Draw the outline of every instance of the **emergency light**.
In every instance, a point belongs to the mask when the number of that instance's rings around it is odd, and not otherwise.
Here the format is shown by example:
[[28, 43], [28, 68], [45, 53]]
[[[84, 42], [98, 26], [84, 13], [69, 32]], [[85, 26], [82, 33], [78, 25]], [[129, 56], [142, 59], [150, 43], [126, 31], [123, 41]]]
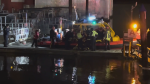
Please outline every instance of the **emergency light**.
[[137, 24], [133, 24], [133, 28], [137, 28]]
[[94, 20], [95, 19], [97, 18], [95, 16], [91, 16], [87, 19], [90, 21]]
[[92, 24], [95, 25], [96, 25], [96, 21], [93, 21]]

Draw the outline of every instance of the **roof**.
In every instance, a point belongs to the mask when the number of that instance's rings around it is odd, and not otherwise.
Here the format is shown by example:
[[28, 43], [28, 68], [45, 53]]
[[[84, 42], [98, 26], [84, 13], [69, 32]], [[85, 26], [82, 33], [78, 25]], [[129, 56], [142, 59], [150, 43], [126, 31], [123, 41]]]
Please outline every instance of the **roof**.
[[0, 16], [6, 16], [10, 14], [2, 14], [1, 12]]

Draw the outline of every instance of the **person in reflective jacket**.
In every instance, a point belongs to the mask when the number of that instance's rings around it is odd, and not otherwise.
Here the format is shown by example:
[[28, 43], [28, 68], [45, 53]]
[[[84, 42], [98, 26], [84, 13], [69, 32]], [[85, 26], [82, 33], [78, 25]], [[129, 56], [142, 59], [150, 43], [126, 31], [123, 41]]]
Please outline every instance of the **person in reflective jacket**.
[[8, 43], [9, 31], [9, 29], [10, 31], [9, 26], [5, 26], [3, 30], [4, 42], [4, 47], [8, 47]]
[[[108, 50], [106, 49], [110, 50], [110, 45], [111, 37], [111, 33], [108, 26], [107, 28], [106, 26], [105, 37], [104, 35], [105, 46], [105, 50]], [[107, 46], [107, 44], [108, 44], [108, 45]]]
[[92, 35], [91, 39], [92, 43], [92, 48], [91, 46], [93, 52], [94, 51], [96, 50], [96, 37], [95, 36], [99, 34], [94, 30], [93, 29], [92, 27], [91, 29], [92, 33], [91, 37]]
[[83, 37], [80, 30], [77, 34], [78, 44], [78, 49], [82, 48], [80, 49], [83, 50], [83, 44], [82, 39]]

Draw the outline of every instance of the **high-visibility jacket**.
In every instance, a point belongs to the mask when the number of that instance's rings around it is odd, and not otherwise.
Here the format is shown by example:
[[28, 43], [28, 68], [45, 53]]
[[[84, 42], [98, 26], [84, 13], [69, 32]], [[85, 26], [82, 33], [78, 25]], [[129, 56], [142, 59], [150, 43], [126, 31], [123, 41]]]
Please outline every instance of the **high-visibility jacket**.
[[79, 39], [83, 38], [82, 37], [81, 33], [77, 33], [77, 38]]
[[105, 35], [104, 39], [108, 41], [112, 40], [111, 39], [111, 33], [108, 29], [105, 34]]
[[99, 35], [98, 34], [94, 29], [92, 32], [92, 36], [96, 37], [95, 36], [95, 35]]

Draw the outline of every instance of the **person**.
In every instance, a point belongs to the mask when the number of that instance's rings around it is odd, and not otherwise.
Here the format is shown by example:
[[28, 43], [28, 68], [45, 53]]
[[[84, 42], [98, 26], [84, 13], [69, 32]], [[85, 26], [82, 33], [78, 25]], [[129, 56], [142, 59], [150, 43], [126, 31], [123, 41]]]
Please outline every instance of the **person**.
[[54, 40], [56, 36], [55, 29], [54, 25], [53, 27], [50, 31], [50, 37], [51, 43], [50, 48], [54, 48]]
[[87, 28], [86, 33], [88, 37], [91, 33], [91, 29], [89, 28]]
[[71, 45], [71, 41], [73, 37], [73, 29], [69, 29], [71, 30], [67, 32], [65, 36], [65, 44], [66, 50], [70, 50], [71, 48], [70, 43]]
[[32, 45], [31, 46], [32, 48], [35, 44], [36, 49], [37, 47], [37, 41], [39, 37], [39, 30], [35, 30], [35, 32]]
[[91, 39], [92, 43], [91, 41], [92, 45], [91, 47], [93, 52], [94, 51], [96, 50], [96, 37], [95, 36], [99, 34], [94, 30], [93, 29], [92, 27], [91, 29], [92, 35]]
[[9, 31], [9, 29], [10, 31], [9, 26], [5, 26], [3, 30], [4, 42], [4, 47], [8, 47], [8, 41]]
[[87, 36], [86, 41], [86, 47], [89, 49], [91, 49], [91, 33], [92, 33], [90, 28], [87, 28], [86, 33]]
[[80, 30], [79, 31], [77, 34], [78, 44], [78, 49], [82, 48], [80, 49], [83, 50], [83, 44], [82, 39], [83, 37]]
[[[107, 28], [106, 26], [105, 37], [104, 35], [105, 45], [105, 50], [108, 50], [106, 49], [110, 50], [110, 45], [111, 37], [111, 33], [108, 26]], [[108, 45], [107, 46], [107, 44], [108, 44]]]
[[99, 39], [102, 40], [104, 36], [103, 32], [104, 32], [102, 28], [101, 28], [97, 31], [98, 35], [98, 41]]

